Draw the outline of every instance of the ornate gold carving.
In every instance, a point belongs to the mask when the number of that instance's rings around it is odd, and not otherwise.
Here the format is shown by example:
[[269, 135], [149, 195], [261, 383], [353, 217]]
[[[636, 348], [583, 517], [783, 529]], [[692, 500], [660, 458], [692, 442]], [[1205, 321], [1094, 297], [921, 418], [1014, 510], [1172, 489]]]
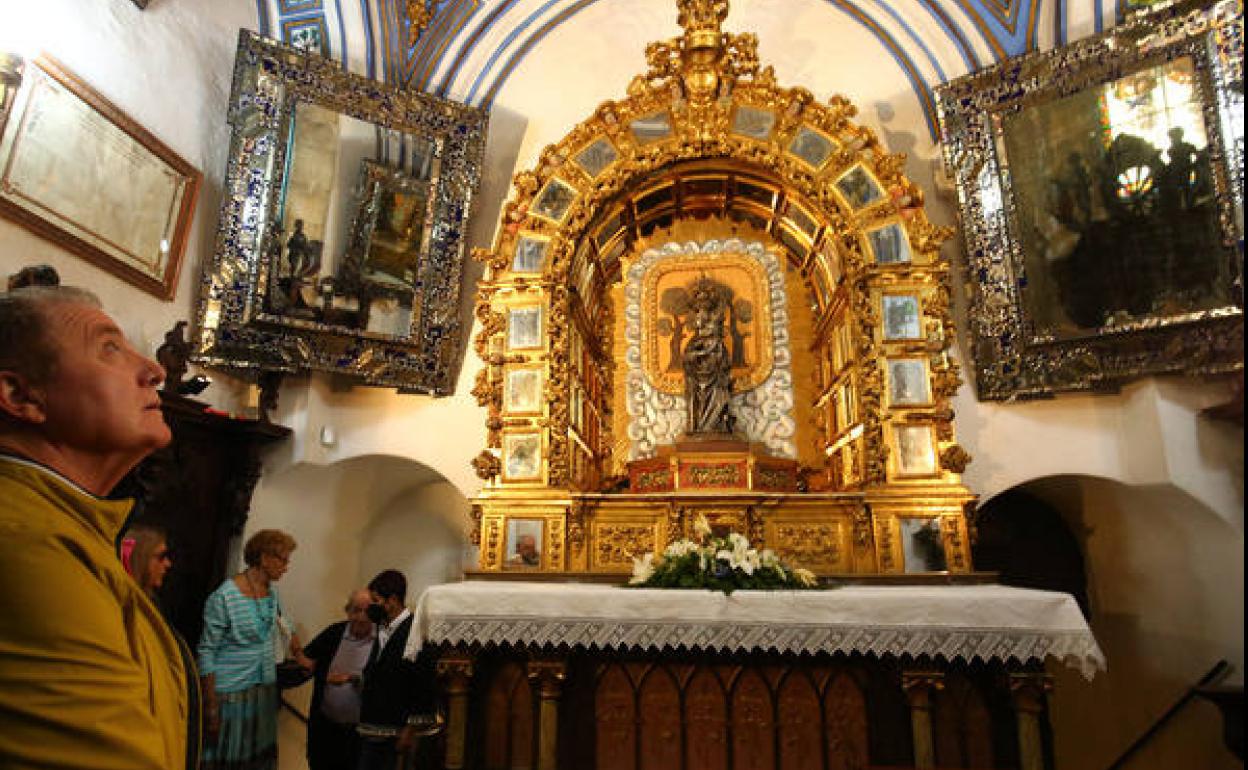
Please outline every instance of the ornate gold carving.
[[666, 542], [669, 544], [685, 537], [685, 523], [684, 509], [669, 502], [667, 506], [667, 525]]
[[501, 461], [497, 455], [488, 450], [482, 450], [472, 461], [472, 465], [478, 477], [488, 482], [499, 476], [502, 470]]
[[481, 527], [483, 511], [482, 506], [473, 503], [470, 509], [470, 518], [472, 522], [472, 526], [469, 535], [471, 545], [476, 546], [480, 546], [481, 542]]
[[655, 550], [655, 530], [653, 526], [642, 524], [604, 524], [595, 527], [594, 558], [595, 566], [602, 567], [616, 566], [631, 567], [633, 557]]
[[500, 567], [502, 562], [501, 556], [502, 540], [502, 523], [500, 518], [490, 518], [484, 526], [486, 530], [485, 543], [482, 556], [482, 566], [487, 569], [491, 568], [496, 569]]
[[881, 571], [886, 572], [895, 571], [896, 565], [893, 552], [892, 519], [876, 519], [874, 523], [875, 527], [877, 550]]
[[547, 518], [547, 538], [548, 556], [547, 569], [560, 570], [565, 569], [564, 552], [564, 545], [566, 541], [565, 522], [558, 518]]
[[743, 514], [745, 522], [745, 535], [755, 547], [761, 549], [767, 546], [765, 539], [765, 535], [764, 522], [762, 514], [755, 506], [750, 505], [745, 507]]
[[[704, 511], [713, 522], [751, 533], [762, 528], [762, 518], [743, 502], [713, 497], [682, 505], [683, 488], [642, 518], [634, 507], [623, 521], [598, 519], [609, 502], [567, 505], [567, 491], [597, 488], [609, 496], [628, 491], [613, 481], [627, 462], [627, 420], [614, 418], [627, 396], [615, 352], [617, 284], [643, 248], [681, 240], [685, 220], [636, 240], [641, 224], [624, 216], [624, 251], [608, 226], [622, 210], [620, 201], [671, 181], [680, 168], [731, 175], [746, 172], [815, 222], [814, 244], [791, 263], [809, 283], [816, 251], [836, 256], [841, 280], [830, 288], [810, 326], [817, 355], [835, 348], [840, 361], [796, 417], [820, 423], [821, 434], [801, 425], [801, 462], [809, 462], [812, 440], [819, 457], [805, 477], [804, 491], [869, 487], [921, 488], [917, 481], [891, 482], [887, 472], [886, 421], [916, 419], [932, 423], [944, 458], [956, 446], [950, 402], [961, 382], [950, 348], [954, 340], [946, 264], [938, 249], [953, 230], [932, 224], [923, 212], [923, 192], [903, 175], [905, 156], [888, 153], [870, 129], [852, 122], [857, 109], [841, 96], [820, 105], [806, 89], [778, 87], [771, 69], [760, 66], [755, 37], [721, 32], [727, 6], [723, 0], [679, 0], [682, 37], [651, 44], [646, 50], [647, 70], [630, 84], [626, 98], [603, 104], [558, 142], [543, 149], [533, 169], [516, 174], [493, 247], [473, 254], [488, 267], [478, 295], [476, 353], [488, 364], [474, 383], [473, 395], [486, 411], [488, 447], [500, 446], [503, 367], [513, 358], [505, 349], [506, 309], [521, 300], [545, 307], [546, 350], [515, 355], [528, 366], [544, 367], [545, 412], [531, 427], [542, 432], [547, 486], [492, 484], [483, 529], [482, 566], [499, 563], [500, 555], [489, 547], [492, 511], [513, 501], [549, 498], [551, 509], [568, 511], [559, 531], [564, 568], [610, 571], [631, 566], [631, 558], [656, 547], [656, 537], [679, 538], [689, 512]], [[849, 507], [809, 526], [829, 527], [847, 535], [827, 548], [877, 549], [880, 570], [897, 571], [892, 518], [877, 523], [862, 502], [849, 521]], [[932, 403], [884, 412], [881, 401], [887, 358], [901, 355], [930, 357]], [[903, 341], [882, 339], [879, 294], [886, 289], [920, 296], [927, 338]], [[905, 228], [911, 263], [876, 265], [866, 232], [894, 222]], [[693, 486], [745, 486], [746, 468], [682, 458]], [[852, 207], [836, 182], [857, 167], [879, 188], [876, 199]], [[543, 242], [542, 273], [512, 273], [512, 260], [523, 237]], [[854, 407], [843, 424], [829, 424], [829, 416], [842, 388]], [[581, 430], [581, 396], [599, 419], [597, 438]], [[752, 478], [762, 486], [779, 486], [778, 470], [755, 464]], [[600, 164], [587, 165], [578, 158], [598, 144]], [[875, 566], [878, 560], [836, 554], [841, 562]], [[719, 221], [715, 238], [745, 237]], [[763, 128], [746, 129], [739, 118], [752, 116]], [[769, 504], [767, 530], [774, 538], [776, 520]], [[570, 199], [552, 202], [551, 190], [570, 194]], [[824, 148], [813, 156], [798, 139]], [[574, 392], [579, 425], [571, 425]]]
[[835, 524], [781, 524], [773, 527], [778, 541], [770, 546], [784, 560], [799, 566], [826, 569], [836, 566], [841, 561], [840, 544], [840, 527]]
[[664, 489], [671, 488], [672, 484], [672, 471], [670, 467], [638, 472], [637, 477], [637, 486], [642, 489]]
[[579, 556], [584, 549], [585, 539], [586, 510], [587, 504], [582, 499], [574, 499], [569, 507], [567, 517], [567, 540], [573, 557]]
[[946, 516], [941, 519], [941, 530], [945, 546], [945, 552], [951, 568], [955, 571], [963, 571], [966, 567], [966, 561], [959, 516]]
[[953, 444], [940, 452], [939, 458], [941, 467], [954, 473], [962, 474], [972, 459], [971, 455], [958, 444]]
[[434, 13], [434, 5], [437, 0], [406, 0], [406, 12], [408, 20], [408, 46], [415, 46], [422, 32], [432, 20]]
[[793, 473], [787, 469], [763, 466], [759, 466], [755, 468], [756, 488], [769, 489], [789, 489], [793, 482]]
[[855, 547], [862, 549], [869, 548], [871, 543], [872, 519], [869, 506], [863, 504], [853, 510], [853, 536]]
[[692, 486], [701, 487], [731, 486], [743, 484], [744, 480], [742, 476], [743, 466], [736, 464], [727, 464], [723, 465], [692, 465], [685, 468]]

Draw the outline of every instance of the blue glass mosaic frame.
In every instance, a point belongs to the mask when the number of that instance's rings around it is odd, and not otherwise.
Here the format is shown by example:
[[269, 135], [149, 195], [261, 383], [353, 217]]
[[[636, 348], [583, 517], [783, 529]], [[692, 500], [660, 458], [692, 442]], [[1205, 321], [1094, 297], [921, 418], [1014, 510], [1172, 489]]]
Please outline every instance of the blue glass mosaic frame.
[[[195, 340], [195, 361], [241, 373], [326, 371], [344, 375], [363, 384], [437, 395], [452, 394], [462, 356], [460, 311], [467, 224], [481, 176], [488, 117], [481, 109], [394, 87], [342, 71], [338, 62], [303, 52], [244, 30], [240, 34], [228, 119], [233, 131], [214, 253], [202, 274]], [[265, 313], [268, 284], [281, 255], [280, 200], [289, 168], [286, 161], [296, 104], [312, 103], [385, 129], [412, 135], [435, 146], [439, 170], [431, 188], [433, 223], [420, 266], [421, 306], [406, 336], [380, 335]]]

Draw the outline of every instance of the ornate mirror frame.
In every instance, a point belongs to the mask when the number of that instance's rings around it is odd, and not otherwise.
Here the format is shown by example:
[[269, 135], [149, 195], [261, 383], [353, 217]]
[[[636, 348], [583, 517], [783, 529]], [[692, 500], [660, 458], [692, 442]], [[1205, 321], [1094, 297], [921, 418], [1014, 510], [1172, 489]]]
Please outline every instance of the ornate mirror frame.
[[[298, 373], [313, 370], [337, 373], [367, 385], [397, 387], [401, 391], [446, 395], [453, 391], [461, 356], [460, 306], [466, 227], [481, 174], [488, 117], [482, 110], [423, 94], [405, 91], [343, 71], [341, 63], [304, 53], [244, 30], [240, 35], [228, 119], [233, 129], [215, 251], [203, 274], [195, 340], [195, 360], [202, 364], [238, 370]], [[293, 139], [295, 107], [300, 104], [315, 105], [427, 143], [433, 150], [429, 213], [420, 250], [410, 331], [405, 335], [378, 333], [270, 312], [266, 299], [290, 233], [280, 222], [282, 201], [291, 166], [287, 156]]]
[[[1194, 1], [1165, 4], [1134, 17], [1110, 31], [1056, 50], [1030, 54], [958, 79], [937, 89], [945, 163], [955, 180], [971, 284], [969, 317], [979, 398], [986, 400], [1041, 397], [1061, 391], [1112, 390], [1131, 378], [1166, 372], [1211, 373], [1243, 368], [1243, 80], [1242, 5], [1230, 0], [1213, 3]], [[1023, 222], [1038, 208], [1019, 196], [1027, 186], [1007, 154], [1006, 124], [1013, 119], [1038, 118], [1037, 112], [1058, 100], [1147, 76], [1149, 68], [1170, 65], [1185, 57], [1189, 58], [1207, 141], [1215, 219], [1208, 235], [1216, 244], [1208, 258], [1218, 276], [1199, 283], [1212, 295], [1208, 301], [1184, 300], [1178, 283], [1163, 283], [1148, 310], [1105, 310], [1098, 321], [1064, 324], [1082, 327], [1075, 332], [1035, 320], [1026, 292], [1040, 292], [1047, 273], [1056, 275], [1056, 267], [1040, 268]], [[1050, 189], [1059, 185], [1064, 167], [1045, 168]], [[1082, 281], [1095, 277], [1074, 269], [1073, 280]], [[1078, 165], [1076, 152], [1063, 162]], [[1045, 260], [1062, 250], [1045, 249]]]

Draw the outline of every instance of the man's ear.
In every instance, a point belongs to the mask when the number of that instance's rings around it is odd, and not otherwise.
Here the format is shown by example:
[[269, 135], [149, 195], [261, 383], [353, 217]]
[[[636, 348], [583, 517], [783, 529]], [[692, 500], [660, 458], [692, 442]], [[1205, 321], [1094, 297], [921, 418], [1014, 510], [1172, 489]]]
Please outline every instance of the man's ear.
[[33, 386], [28, 379], [17, 373], [10, 371], [0, 370], [0, 413], [22, 423], [41, 424], [47, 419], [46, 402], [46, 394], [43, 388]]

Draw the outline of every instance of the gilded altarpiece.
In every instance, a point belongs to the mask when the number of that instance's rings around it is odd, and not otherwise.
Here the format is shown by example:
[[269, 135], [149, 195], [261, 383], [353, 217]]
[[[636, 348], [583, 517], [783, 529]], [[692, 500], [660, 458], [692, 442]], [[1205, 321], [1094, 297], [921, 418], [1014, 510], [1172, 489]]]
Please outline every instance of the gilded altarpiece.
[[[840, 96], [820, 105], [805, 89], [779, 87], [770, 68], [759, 66], [754, 36], [718, 32], [719, 6], [683, 3], [685, 37], [649, 47], [649, 71], [633, 80], [625, 99], [605, 103], [559, 142], [544, 149], [535, 168], [518, 174], [493, 247], [474, 253], [487, 267], [478, 292], [476, 351], [484, 363], [473, 392], [487, 415], [487, 445], [473, 463], [485, 485], [475, 502], [482, 573], [625, 576], [635, 558], [686, 535], [698, 514], [824, 576], [970, 572], [970, 494], [959, 479], [970, 457], [957, 443], [950, 400], [962, 381], [949, 349], [953, 339], [947, 264], [938, 251], [952, 230], [928, 222], [921, 190], [902, 174], [905, 157], [888, 152], [871, 130], [854, 122], [855, 107]], [[722, 346], [730, 362], [732, 433], [721, 442], [690, 441], [683, 361], [700, 298], [719, 309]], [[508, 544], [509, 525], [540, 519], [542, 536]]]

